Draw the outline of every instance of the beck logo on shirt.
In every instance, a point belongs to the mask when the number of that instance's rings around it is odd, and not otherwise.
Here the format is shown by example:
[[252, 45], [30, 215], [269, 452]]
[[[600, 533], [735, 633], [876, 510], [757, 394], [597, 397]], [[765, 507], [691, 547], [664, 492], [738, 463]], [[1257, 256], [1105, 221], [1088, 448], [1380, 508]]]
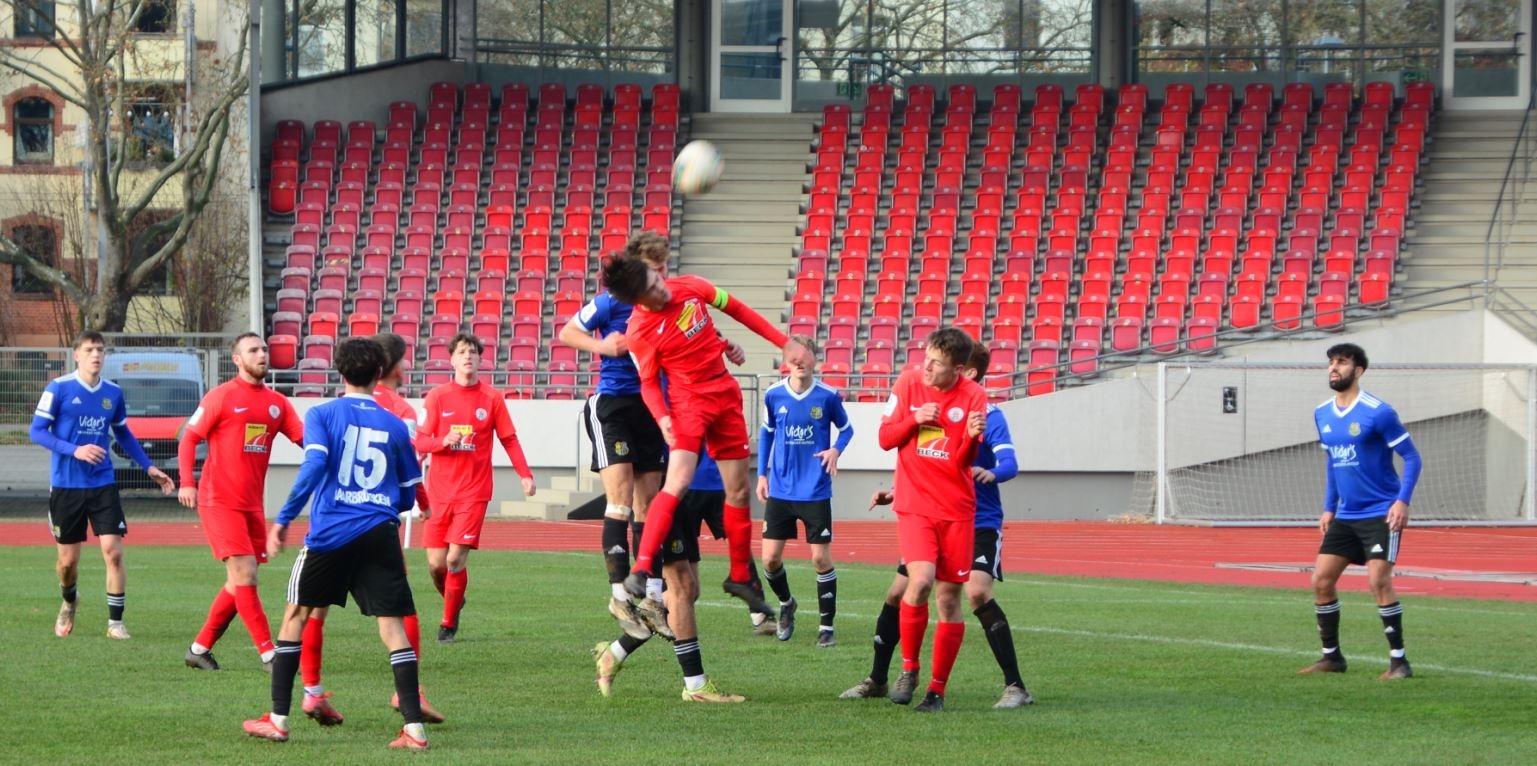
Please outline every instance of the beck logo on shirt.
[[691, 338], [704, 328], [707, 318], [697, 299], [690, 299], [681, 309], [677, 318], [676, 325], [686, 338]]
[[462, 434], [462, 439], [458, 444], [453, 445], [452, 449], [458, 451], [474, 451], [475, 447], [472, 441], [474, 431], [473, 426], [467, 424], [451, 425], [451, 430]]
[[918, 456], [943, 459], [949, 459], [950, 455], [948, 439], [943, 428], [932, 426], [919, 426], [916, 450]]
[[245, 427], [245, 435], [243, 447], [243, 452], [263, 454], [268, 452], [270, 435], [265, 424], [257, 423], [247, 423]]

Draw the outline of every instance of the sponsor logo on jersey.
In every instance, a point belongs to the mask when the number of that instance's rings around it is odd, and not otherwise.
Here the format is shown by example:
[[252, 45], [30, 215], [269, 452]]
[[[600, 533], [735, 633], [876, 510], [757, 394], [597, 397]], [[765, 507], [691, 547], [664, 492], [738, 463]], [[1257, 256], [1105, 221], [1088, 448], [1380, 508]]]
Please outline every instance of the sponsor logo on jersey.
[[234, 407], [232, 412], [239, 413], [243, 413], [245, 412], [250, 408], [246, 407]]
[[259, 423], [246, 423], [245, 430], [243, 451], [247, 453], [266, 454], [269, 450], [270, 435], [265, 424]]
[[811, 425], [789, 425], [784, 428], [787, 444], [812, 444], [815, 434], [815, 428]]
[[707, 326], [709, 322], [707, 313], [699, 303], [698, 299], [691, 299], [682, 306], [675, 324], [686, 338], [692, 338]]
[[943, 459], [950, 459], [950, 453], [948, 439], [943, 428], [931, 425], [924, 425], [919, 427], [916, 451], [919, 456], [924, 457]]
[[1356, 465], [1357, 461], [1356, 447], [1352, 444], [1338, 445], [1329, 447], [1330, 454], [1334, 461], [1336, 466], [1351, 466]]
[[475, 448], [472, 440], [473, 436], [473, 426], [468, 424], [456, 424], [450, 426], [451, 432], [456, 432], [461, 434], [463, 438], [458, 444], [454, 445], [451, 449], [458, 451], [474, 451]]
[[1361, 428], [1360, 423], [1352, 422], [1349, 427], [1348, 432], [1350, 436], [1355, 437], [1359, 436], [1361, 433]]
[[77, 426], [82, 433], [91, 434], [99, 434], [103, 433], [107, 426], [107, 418], [104, 416], [79, 416], [77, 420]]

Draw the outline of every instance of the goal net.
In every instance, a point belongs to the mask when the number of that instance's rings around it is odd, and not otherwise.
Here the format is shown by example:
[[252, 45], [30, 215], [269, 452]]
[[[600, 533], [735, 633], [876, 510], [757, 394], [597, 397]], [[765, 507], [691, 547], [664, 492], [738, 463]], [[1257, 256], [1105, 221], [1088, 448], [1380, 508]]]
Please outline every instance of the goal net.
[[[1162, 522], [1266, 525], [1315, 523], [1322, 508], [1326, 465], [1313, 420], [1313, 410], [1332, 396], [1322, 365], [1213, 363], [1159, 365], [1150, 428], [1144, 428], [1138, 449], [1140, 466], [1131, 497], [1131, 514]], [[1537, 481], [1532, 435], [1537, 428], [1537, 367], [1509, 365], [1382, 365], [1373, 365], [1361, 381], [1362, 388], [1395, 407], [1425, 462], [1411, 507], [1412, 524], [1536, 524], [1531, 488]]]

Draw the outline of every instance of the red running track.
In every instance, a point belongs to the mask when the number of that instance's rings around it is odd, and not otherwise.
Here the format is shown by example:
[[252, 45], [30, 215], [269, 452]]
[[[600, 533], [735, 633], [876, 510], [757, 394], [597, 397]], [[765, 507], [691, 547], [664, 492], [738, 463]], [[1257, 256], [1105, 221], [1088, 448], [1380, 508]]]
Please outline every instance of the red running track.
[[[1054, 575], [1309, 589], [1309, 568], [1317, 551], [1318, 531], [1305, 528], [1218, 528], [1077, 522], [1007, 522], [1004, 533], [1004, 574]], [[1460, 528], [1411, 528], [1404, 535], [1395, 585], [1401, 594], [1537, 602], [1537, 528], [1464, 527]], [[562, 522], [519, 521], [487, 523], [482, 536], [482, 550], [597, 551], [600, 521]], [[839, 562], [896, 563], [896, 525], [890, 521], [838, 521], [833, 555]], [[198, 523], [134, 523], [129, 540], [135, 545], [204, 545], [204, 536]], [[43, 524], [0, 523], [0, 545], [46, 545], [52, 542]], [[1367, 591], [1365, 572], [1353, 566], [1340, 583], [1346, 591]], [[704, 539], [700, 548], [707, 555], [726, 555], [724, 542]], [[793, 559], [810, 558], [803, 542], [791, 541], [786, 554]], [[290, 539], [302, 539], [303, 522], [293, 529]]]

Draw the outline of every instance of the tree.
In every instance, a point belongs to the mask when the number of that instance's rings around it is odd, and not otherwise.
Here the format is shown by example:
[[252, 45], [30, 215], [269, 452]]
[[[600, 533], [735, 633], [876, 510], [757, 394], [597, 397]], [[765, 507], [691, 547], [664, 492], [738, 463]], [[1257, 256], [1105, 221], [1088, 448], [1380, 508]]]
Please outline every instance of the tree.
[[[101, 244], [100, 280], [86, 268], [87, 279], [33, 257], [8, 238], [0, 234], [0, 262], [8, 263], [55, 287], [79, 308], [82, 328], [104, 331], [122, 331], [134, 293], [184, 247], [220, 184], [220, 166], [228, 146], [231, 108], [243, 98], [248, 86], [245, 34], [239, 35], [234, 54], [221, 60], [183, 60], [166, 52], [181, 48], [181, 40], [139, 36], [141, 24], [174, 7], [165, 0], [79, 0], [48, 3], [40, 0], [5, 0], [14, 14], [27, 14], [46, 46], [0, 48], [0, 67], [42, 86], [82, 113], [83, 157], [87, 170], [86, 224]], [[138, 87], [124, 80], [124, 73], [161, 83], [192, 79], [200, 95], [191, 104], [172, 105], [182, 114], [181, 134], [173, 145], [149, 154], [130, 151], [126, 123], [133, 119]], [[195, 67], [190, 79], [181, 67]]]

